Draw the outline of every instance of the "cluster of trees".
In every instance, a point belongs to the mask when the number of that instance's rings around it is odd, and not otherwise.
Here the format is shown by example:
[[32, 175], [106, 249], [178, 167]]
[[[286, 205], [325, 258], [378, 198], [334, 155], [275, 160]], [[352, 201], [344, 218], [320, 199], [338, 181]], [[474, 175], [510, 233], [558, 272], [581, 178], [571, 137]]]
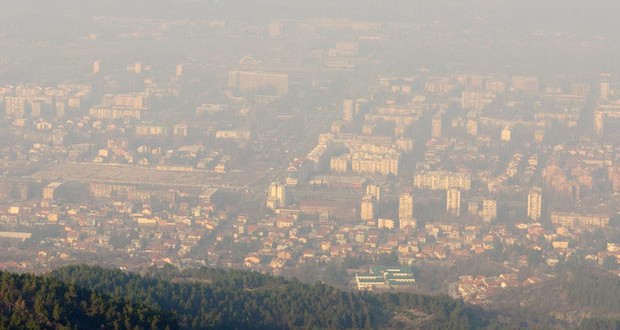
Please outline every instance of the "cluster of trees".
[[[246, 271], [203, 268], [180, 271], [172, 267], [152, 270], [143, 276], [122, 271], [89, 266], [69, 266], [43, 276], [21, 275], [0, 271], [0, 328], [39, 329], [89, 329], [94, 328], [117, 329], [274, 329], [308, 328], [339, 329], [385, 328], [449, 329], [517, 329], [529, 324], [514, 321], [523, 317], [512, 318], [474, 308], [449, 297], [387, 292], [379, 294], [343, 291], [321, 283], [310, 285], [297, 281]], [[562, 286], [568, 300], [574, 305], [591, 308], [598, 315], [611, 318], [595, 318], [582, 320], [577, 329], [620, 329], [619, 313], [620, 309], [620, 279], [602, 272], [581, 268], [570, 272]]]
[[616, 317], [620, 317], [620, 278], [615, 276], [591, 269], [582, 268], [573, 272], [569, 278], [566, 285], [566, 289], [569, 300], [580, 306], [589, 307], [610, 314], [615, 314]]
[[595, 318], [591, 319], [587, 319], [582, 321], [577, 330], [615, 330], [620, 329], [620, 320], [606, 319], [602, 319]]
[[170, 268], [155, 270], [144, 276], [96, 267], [82, 266], [70, 266], [52, 272], [48, 276], [79, 287], [87, 287], [97, 292], [106, 292], [136, 302], [142, 302], [156, 309], [171, 311], [177, 318], [181, 328], [264, 329], [319, 328], [330, 329], [359, 328], [383, 328], [395, 326], [393, 315], [409, 312], [412, 323], [419, 314], [428, 316], [424, 323], [419, 324], [419, 328], [438, 329], [461, 329], [484, 328], [492, 323], [492, 317], [459, 301], [443, 296], [437, 297], [400, 293], [389, 293], [377, 294], [342, 291], [321, 283], [309, 285], [298, 281], [264, 275], [254, 272], [205, 268], [181, 271]]
[[106, 295], [65, 283], [55, 278], [38, 276], [29, 274], [19, 275], [6, 272], [0, 272], [0, 329], [92, 329], [96, 328], [107, 329], [178, 329], [178, 325], [170, 313], [166, 313], [137, 302], [131, 302], [121, 297], [110, 297]]
[[[322, 283], [308, 284], [293, 280], [246, 271], [203, 268], [180, 271], [172, 267], [152, 270], [143, 275], [91, 266], [69, 266], [39, 277], [30, 274], [20, 275], [0, 271], [0, 328], [29, 329], [284, 329], [311, 328], [321, 329], [402, 328], [429, 329], [494, 329], [551, 328], [577, 326], [575, 320], [569, 323], [542, 317], [553, 309], [537, 314], [504, 311], [502, 314], [482, 310], [445, 296], [432, 296], [392, 292], [376, 293], [343, 291]], [[562, 296], [573, 306], [590, 310], [590, 319], [580, 320], [577, 329], [620, 329], [620, 279], [599, 270], [581, 268], [570, 270], [564, 279], [558, 279], [553, 291]]]
[[606, 329], [620, 329], [620, 278], [603, 270], [595, 264], [576, 262], [559, 267], [557, 277], [525, 288], [508, 288], [492, 297], [495, 309], [512, 318], [526, 320], [544, 328]]

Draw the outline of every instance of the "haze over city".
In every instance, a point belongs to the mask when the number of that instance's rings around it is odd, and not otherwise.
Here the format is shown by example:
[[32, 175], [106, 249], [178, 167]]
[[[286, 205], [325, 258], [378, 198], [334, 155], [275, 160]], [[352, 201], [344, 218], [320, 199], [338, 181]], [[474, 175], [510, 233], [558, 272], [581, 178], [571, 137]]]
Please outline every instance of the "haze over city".
[[[620, 31], [619, 1], [399, 0], [284, 1], [280, 0], [128, 0], [124, 1], [26, 0], [17, 2], [4, 1], [0, 15], [0, 265], [0, 326], [8, 328], [147, 328], [160, 329], [247, 328], [578, 329], [619, 329], [620, 325]], [[66, 300], [41, 303], [37, 295], [12, 286], [18, 273], [20, 280], [67, 286]], [[99, 295], [111, 312], [98, 314]], [[139, 317], [123, 313], [140, 309]], [[114, 307], [119, 300], [131, 307]]]

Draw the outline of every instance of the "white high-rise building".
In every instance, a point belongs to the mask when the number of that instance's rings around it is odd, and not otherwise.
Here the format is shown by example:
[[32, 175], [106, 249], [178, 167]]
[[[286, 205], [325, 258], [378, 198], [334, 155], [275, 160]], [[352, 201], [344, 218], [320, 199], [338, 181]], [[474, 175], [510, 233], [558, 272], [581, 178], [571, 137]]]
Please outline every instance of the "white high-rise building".
[[413, 195], [410, 193], [401, 193], [399, 197], [399, 210], [398, 217], [399, 215], [399, 220], [406, 220], [413, 219], [414, 206], [413, 203]]
[[26, 98], [21, 97], [6, 96], [4, 102], [6, 115], [10, 117], [19, 118], [23, 118], [26, 114]]
[[598, 110], [594, 112], [594, 118], [593, 122], [594, 130], [595, 134], [600, 135], [604, 134], [605, 118], [605, 113], [602, 111], [598, 111]]
[[101, 62], [97, 60], [98, 61], [94, 61], [92, 67], [92, 73], [94, 74], [98, 74], [100, 72], [101, 68]]
[[56, 102], [55, 107], [56, 105], [56, 117], [60, 119], [65, 117], [66, 109], [66, 103], [65, 101], [61, 99], [57, 99]]
[[512, 131], [510, 127], [505, 127], [501, 132], [500, 137], [502, 142], [510, 142], [511, 140], [512, 135]]
[[600, 96], [599, 94], [600, 99], [604, 100], [608, 100], [610, 95], [610, 84], [607, 82], [602, 82], [600, 85]]
[[440, 138], [442, 135], [442, 115], [439, 113], [433, 117], [431, 123], [431, 136], [434, 138]]
[[533, 219], [531, 220], [537, 221], [541, 219], [542, 213], [542, 189], [538, 187], [533, 187], [530, 191], [528, 195], [527, 202], [527, 214], [528, 218]]
[[286, 195], [286, 189], [285, 185], [278, 182], [274, 182], [269, 185], [267, 195], [267, 199], [266, 204], [267, 208], [271, 209], [271, 210], [287, 206]]
[[352, 99], [345, 99], [343, 102], [343, 121], [348, 122], [352, 122], [354, 117], [354, 113], [355, 101]]
[[449, 189], [447, 191], [446, 206], [446, 210], [451, 214], [458, 216], [460, 215], [460, 211], [461, 195], [460, 191], [457, 189]]
[[482, 201], [482, 205], [481, 216], [484, 221], [489, 222], [497, 218], [497, 204], [496, 200], [489, 199], [485, 199]]
[[360, 208], [360, 216], [361, 220], [365, 220], [365, 221], [374, 219], [375, 215], [375, 201], [373, 197], [366, 195], [362, 200]]

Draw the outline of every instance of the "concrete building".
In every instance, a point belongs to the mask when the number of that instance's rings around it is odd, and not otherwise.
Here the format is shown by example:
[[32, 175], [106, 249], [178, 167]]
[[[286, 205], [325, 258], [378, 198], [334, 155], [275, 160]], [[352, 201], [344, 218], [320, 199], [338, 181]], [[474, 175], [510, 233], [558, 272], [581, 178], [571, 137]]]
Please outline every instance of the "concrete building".
[[366, 187], [366, 195], [373, 197], [377, 202], [381, 201], [381, 187], [375, 184], [368, 184]]
[[354, 117], [355, 111], [355, 101], [352, 99], [347, 99], [343, 101], [343, 115], [342, 120], [345, 122], [352, 122]]
[[332, 157], [330, 160], [330, 169], [332, 172], [339, 173], [343, 174], [348, 172], [350, 169], [351, 158], [350, 155], [340, 155], [342, 156]]
[[442, 135], [442, 115], [438, 113], [438, 114], [433, 117], [431, 124], [431, 136], [434, 138], [440, 138]]
[[497, 218], [497, 204], [496, 200], [488, 199], [484, 199], [482, 202], [481, 216], [484, 221], [489, 222]]
[[413, 195], [410, 193], [401, 193], [399, 197], [399, 207], [398, 212], [399, 220], [402, 221], [404, 220], [413, 219], [414, 209], [413, 199]]
[[610, 96], [610, 84], [607, 82], [602, 82], [599, 87], [600, 95], [599, 93], [599, 98], [602, 100], [608, 100]]
[[503, 127], [505, 128], [501, 131], [500, 138], [502, 142], [511, 142], [512, 132], [510, 127]]
[[598, 135], [602, 135], [604, 132], [605, 116], [605, 112], [601, 111], [595, 111], [594, 114], [593, 124], [594, 128], [594, 133]]
[[380, 229], [390, 229], [390, 230], [395, 228], [395, 222], [393, 219], [383, 218], [379, 218], [377, 222], [377, 227]]
[[364, 152], [356, 152], [351, 157], [351, 168], [353, 172], [360, 174], [380, 174], [385, 176], [390, 175], [398, 175], [400, 159], [400, 153], [377, 154]]
[[604, 228], [609, 226], [610, 221], [610, 217], [606, 215], [598, 214], [583, 214], [563, 212], [551, 212], [551, 220], [554, 225], [560, 227], [558, 226], [566, 227], [572, 229], [589, 229]]
[[479, 91], [463, 91], [461, 95], [461, 109], [481, 111], [485, 109], [487, 105], [491, 103], [494, 98], [493, 94]]
[[429, 171], [416, 174], [414, 178], [414, 186], [419, 189], [440, 190], [445, 190], [455, 188], [461, 190], [467, 190], [471, 189], [471, 178], [469, 174], [464, 173], [441, 171]]
[[92, 65], [92, 73], [94, 74], [98, 74], [100, 72], [101, 68], [101, 62], [97, 60], [98, 61], [94, 61]]
[[43, 199], [48, 201], [53, 202], [55, 198], [56, 190], [64, 183], [60, 182], [52, 182], [43, 188]]
[[358, 290], [388, 289], [401, 286], [414, 286], [416, 282], [414, 275], [411, 271], [407, 271], [400, 267], [371, 267], [368, 273], [358, 274], [356, 272], [356, 281]]
[[373, 197], [367, 195], [363, 197], [360, 207], [360, 219], [366, 221], [374, 219], [375, 215], [375, 201]]
[[512, 76], [512, 89], [515, 91], [527, 93], [536, 93], [540, 90], [540, 86], [539, 79], [533, 76]]
[[26, 99], [22, 97], [7, 96], [4, 101], [5, 107], [5, 112], [8, 117], [21, 118], [25, 117], [26, 113]]
[[446, 209], [450, 214], [458, 216], [460, 215], [461, 199], [461, 192], [457, 189], [448, 189], [446, 195]]
[[529, 191], [527, 199], [527, 215], [531, 220], [538, 221], [542, 218], [542, 189], [538, 187], [534, 187]]
[[266, 207], [272, 210], [283, 207], [287, 206], [286, 190], [286, 186], [278, 182], [274, 182], [269, 185], [267, 195]]
[[268, 94], [283, 95], [287, 94], [289, 90], [289, 78], [287, 73], [280, 73], [257, 71], [252, 71], [234, 70], [229, 72], [228, 81], [228, 87], [231, 88], [237, 89], [242, 93], [259, 93]]

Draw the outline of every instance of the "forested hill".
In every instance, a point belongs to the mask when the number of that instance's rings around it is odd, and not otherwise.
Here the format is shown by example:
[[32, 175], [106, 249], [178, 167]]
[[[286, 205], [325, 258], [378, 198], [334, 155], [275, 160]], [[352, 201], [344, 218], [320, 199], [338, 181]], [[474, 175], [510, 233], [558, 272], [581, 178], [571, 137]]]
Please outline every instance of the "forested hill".
[[[204, 268], [181, 271], [171, 268], [158, 269], [142, 275], [90, 266], [69, 266], [38, 277], [30, 274], [20, 275], [0, 271], [0, 329], [272, 329], [524, 329], [561, 329], [567, 326], [578, 324], [578, 329], [620, 329], [620, 323], [617, 319], [620, 293], [619, 279], [604, 273], [583, 269], [574, 271], [531, 292], [507, 292], [507, 299], [527, 308], [512, 307], [499, 303], [494, 306], [503, 310], [501, 314], [482, 310], [444, 296], [435, 297], [405, 293], [378, 293], [347, 292], [319, 283], [311, 285], [292, 280], [246, 271]], [[568, 315], [575, 315], [576, 311], [581, 311], [581, 322], [567, 322], [566, 318], [555, 319], [544, 316], [561, 311]]]
[[137, 302], [132, 303], [125, 299], [118, 297], [112, 297], [68, 284], [54, 278], [30, 275], [19, 275], [0, 271], [0, 329], [150, 329], [178, 329], [178, 324], [170, 313], [165, 313]]
[[174, 312], [181, 328], [192, 329], [298, 329], [303, 328], [324, 329], [375, 328], [456, 329], [471, 329], [498, 328], [495, 319], [486, 313], [446, 297], [431, 297], [422, 295], [389, 293], [375, 294], [342, 291], [323, 284], [307, 285], [298, 281], [263, 275], [252, 272], [232, 270], [227, 271], [207, 268], [185, 271], [163, 270], [144, 276], [96, 267], [82, 266], [71, 266], [49, 273], [49, 277], [77, 286], [143, 303], [154, 308]]
[[494, 307], [510, 313], [515, 310], [520, 313], [519, 317], [529, 319], [553, 316], [556, 320], [569, 324], [580, 324], [580, 329], [620, 329], [620, 277], [590, 266], [581, 266], [571, 269], [567, 269], [555, 278], [529, 287], [523, 290], [511, 289], [506, 290], [493, 298], [495, 303]]

